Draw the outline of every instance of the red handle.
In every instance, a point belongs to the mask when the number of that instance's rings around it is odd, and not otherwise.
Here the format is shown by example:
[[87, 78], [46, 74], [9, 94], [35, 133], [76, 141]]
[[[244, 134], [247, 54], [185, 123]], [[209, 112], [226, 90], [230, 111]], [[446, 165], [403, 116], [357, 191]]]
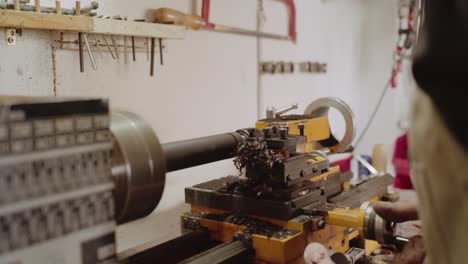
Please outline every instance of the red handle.
[[208, 28], [213, 29], [215, 25], [212, 23], [211, 23], [209, 18], [210, 16], [210, 11], [211, 1], [209, 0], [203, 0], [202, 5], [202, 18], [205, 22], [205, 28]]
[[289, 10], [289, 31], [289, 35], [292, 41], [296, 42], [297, 41], [296, 22], [296, 9], [294, 0], [283, 0], [284, 3], [288, 6]]

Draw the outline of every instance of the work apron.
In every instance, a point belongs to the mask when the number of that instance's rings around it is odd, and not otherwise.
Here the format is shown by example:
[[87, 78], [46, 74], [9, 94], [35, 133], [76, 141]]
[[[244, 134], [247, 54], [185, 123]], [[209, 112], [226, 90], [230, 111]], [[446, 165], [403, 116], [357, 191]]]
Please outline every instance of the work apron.
[[454, 138], [446, 126], [437, 110], [428, 96], [419, 89], [415, 94], [413, 105], [411, 125], [409, 136], [411, 168], [412, 177], [419, 199], [419, 215], [423, 223], [423, 231], [427, 252], [432, 264], [453, 263], [468, 263], [468, 154]]

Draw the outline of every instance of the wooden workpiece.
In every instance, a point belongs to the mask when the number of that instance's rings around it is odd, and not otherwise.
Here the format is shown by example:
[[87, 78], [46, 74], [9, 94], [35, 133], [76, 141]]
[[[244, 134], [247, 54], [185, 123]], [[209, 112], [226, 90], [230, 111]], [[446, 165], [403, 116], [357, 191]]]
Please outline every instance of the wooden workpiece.
[[98, 18], [83, 16], [75, 16], [51, 14], [19, 11], [7, 10], [0, 10], [0, 27], [9, 28], [38, 29], [60, 31], [70, 31], [91, 33], [111, 35], [131, 36], [140, 37], [152, 37], [168, 39], [182, 39], [185, 35], [185, 28], [180, 26], [147, 23], [141, 22], [126, 21]]

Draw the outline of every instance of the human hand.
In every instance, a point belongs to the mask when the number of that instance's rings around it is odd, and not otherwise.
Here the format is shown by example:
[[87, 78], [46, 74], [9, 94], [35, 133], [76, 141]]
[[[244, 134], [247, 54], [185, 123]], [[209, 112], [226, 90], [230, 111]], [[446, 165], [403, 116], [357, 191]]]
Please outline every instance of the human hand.
[[305, 250], [304, 255], [305, 264], [334, 264], [329, 255], [328, 252], [327, 248], [321, 244], [317, 243], [312, 243], [307, 246]]
[[424, 241], [421, 235], [421, 226], [417, 223], [411, 221], [418, 220], [417, 203], [416, 201], [404, 201], [406, 202], [393, 203], [383, 202], [375, 203], [374, 208], [375, 212], [380, 215], [384, 219], [396, 223], [403, 223], [407, 224], [405, 228], [407, 230], [403, 235], [411, 237], [410, 241], [405, 245], [401, 252], [398, 253], [395, 258], [394, 263], [403, 264], [418, 264], [427, 263], [426, 252], [424, 245]]

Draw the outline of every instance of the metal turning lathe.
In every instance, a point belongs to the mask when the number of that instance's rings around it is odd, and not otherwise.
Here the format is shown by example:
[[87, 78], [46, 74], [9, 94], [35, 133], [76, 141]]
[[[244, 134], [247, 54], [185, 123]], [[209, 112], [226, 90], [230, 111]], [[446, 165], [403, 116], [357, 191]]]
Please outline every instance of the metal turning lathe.
[[[267, 119], [258, 121], [254, 128], [242, 129], [234, 132], [166, 144], [161, 144], [150, 126], [135, 114], [122, 111], [109, 112], [107, 102], [102, 100], [67, 100], [14, 97], [1, 97], [0, 102], [0, 218], [0, 263], [49, 263], [58, 259], [63, 263], [303, 263], [303, 252], [308, 243], [320, 242], [333, 251], [334, 259], [345, 261], [336, 263], [358, 263], [369, 258], [372, 252], [383, 244], [396, 244], [403, 239], [394, 237], [394, 225], [385, 221], [374, 212], [372, 203], [379, 200], [395, 201], [398, 197], [386, 192], [393, 179], [390, 175], [377, 176], [355, 185], [350, 184], [351, 174], [330, 163], [328, 155], [351, 151], [355, 132], [354, 117], [349, 107], [337, 98], [323, 98], [312, 103], [303, 115], [285, 115], [297, 105], [269, 115]], [[156, 208], [162, 196], [166, 173], [234, 157], [234, 164], [239, 170], [239, 175], [221, 175], [218, 179], [185, 188], [185, 199], [192, 209], [181, 216], [182, 236], [157, 246], [118, 258], [115, 253], [114, 231], [116, 224], [121, 224], [147, 216]], [[329, 108], [336, 108], [343, 116], [347, 127], [343, 140], [336, 139], [330, 129], [328, 114]], [[61, 242], [76, 246], [76, 253], [65, 252], [58, 249]]]

